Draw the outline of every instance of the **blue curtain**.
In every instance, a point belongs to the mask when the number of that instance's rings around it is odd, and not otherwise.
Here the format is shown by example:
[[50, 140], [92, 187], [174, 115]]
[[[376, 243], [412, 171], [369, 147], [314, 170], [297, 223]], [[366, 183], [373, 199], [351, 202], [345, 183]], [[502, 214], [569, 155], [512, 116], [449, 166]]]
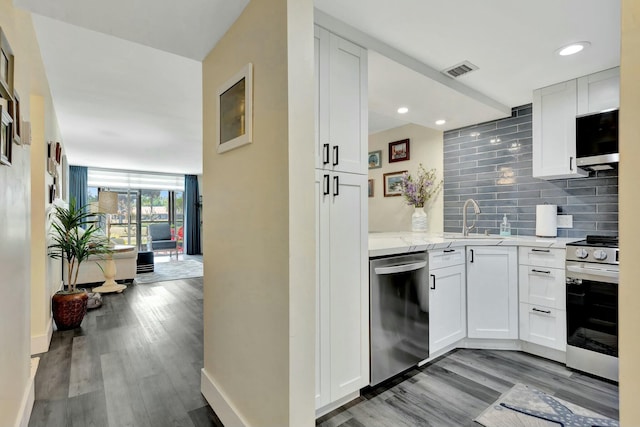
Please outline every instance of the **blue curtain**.
[[87, 204], [88, 185], [87, 182], [87, 167], [77, 166], [69, 166], [69, 193], [70, 197], [69, 204], [74, 199], [77, 207], [84, 206]]
[[201, 245], [201, 232], [200, 223], [201, 214], [200, 210], [201, 206], [200, 202], [197, 175], [185, 175], [185, 198], [186, 230], [185, 235], [186, 253], [190, 255], [202, 254]]

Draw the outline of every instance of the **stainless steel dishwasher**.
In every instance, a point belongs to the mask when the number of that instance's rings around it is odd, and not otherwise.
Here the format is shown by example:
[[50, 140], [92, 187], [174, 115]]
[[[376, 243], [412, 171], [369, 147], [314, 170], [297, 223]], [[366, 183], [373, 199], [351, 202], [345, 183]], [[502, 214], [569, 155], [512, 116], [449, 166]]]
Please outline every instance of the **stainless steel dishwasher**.
[[429, 305], [428, 256], [426, 252], [374, 259], [370, 259], [370, 384], [375, 385], [415, 365], [429, 356]]

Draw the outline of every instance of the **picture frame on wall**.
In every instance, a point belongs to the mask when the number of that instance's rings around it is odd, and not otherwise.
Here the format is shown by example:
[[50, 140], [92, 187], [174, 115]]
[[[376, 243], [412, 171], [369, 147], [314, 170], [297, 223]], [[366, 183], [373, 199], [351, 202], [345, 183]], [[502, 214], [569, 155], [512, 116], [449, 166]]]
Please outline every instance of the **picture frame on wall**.
[[368, 179], [368, 197], [370, 198], [374, 197], [374, 179]]
[[402, 179], [403, 174], [408, 171], [399, 171], [397, 172], [387, 173], [383, 175], [384, 197], [391, 197], [400, 196], [402, 193], [402, 189], [401, 185]]
[[368, 153], [368, 169], [372, 169], [381, 168], [382, 166], [382, 150], [377, 150]]
[[217, 152], [222, 153], [234, 149], [252, 142], [252, 123], [253, 119], [252, 106], [252, 84], [253, 64], [249, 63], [218, 88], [216, 99], [218, 117], [216, 121], [217, 129]]
[[20, 108], [20, 100], [19, 96], [15, 90], [13, 93], [13, 100], [9, 102], [9, 113], [13, 120], [13, 142], [21, 146], [22, 124]]
[[404, 139], [397, 141], [389, 143], [389, 163], [410, 160], [410, 139]]
[[12, 162], [12, 148], [13, 134], [12, 125], [13, 121], [7, 109], [0, 106], [0, 164], [10, 166]]
[[14, 65], [14, 55], [4, 31], [0, 27], [0, 96], [6, 99], [11, 99], [13, 95]]

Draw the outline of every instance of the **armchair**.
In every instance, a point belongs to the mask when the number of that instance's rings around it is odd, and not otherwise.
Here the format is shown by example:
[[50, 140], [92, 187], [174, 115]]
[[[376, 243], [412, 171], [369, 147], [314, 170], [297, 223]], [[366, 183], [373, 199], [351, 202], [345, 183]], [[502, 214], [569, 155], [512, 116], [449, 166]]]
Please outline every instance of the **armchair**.
[[169, 251], [170, 257], [173, 251], [176, 251], [176, 258], [178, 255], [177, 241], [172, 239], [171, 229], [169, 223], [160, 223], [158, 224], [152, 224], [148, 225], [148, 250], [157, 251]]

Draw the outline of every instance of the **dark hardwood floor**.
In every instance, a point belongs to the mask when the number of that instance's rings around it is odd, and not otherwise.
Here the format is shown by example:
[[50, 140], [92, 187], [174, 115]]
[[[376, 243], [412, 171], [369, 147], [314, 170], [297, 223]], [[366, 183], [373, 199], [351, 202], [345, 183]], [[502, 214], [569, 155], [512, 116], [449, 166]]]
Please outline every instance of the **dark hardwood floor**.
[[[34, 427], [104, 427], [223, 426], [200, 393], [200, 371], [203, 365], [202, 278], [130, 286], [121, 294], [105, 294], [103, 307], [89, 312], [79, 330], [54, 333], [49, 352], [42, 354], [35, 380], [36, 399], [29, 426]], [[358, 427], [471, 426], [474, 418], [518, 381], [613, 418], [618, 419], [618, 386], [566, 369], [564, 365], [519, 352], [501, 351], [458, 350], [423, 367], [414, 369], [378, 388], [366, 390], [360, 399], [317, 420], [317, 425], [324, 427]]]
[[81, 327], [74, 331], [54, 332], [49, 352], [42, 354], [35, 380], [35, 403], [29, 425], [33, 427], [98, 427], [223, 426], [200, 393], [200, 371], [203, 365], [202, 278], [197, 278], [129, 286], [122, 294], [104, 294], [102, 307], [88, 312]]
[[366, 389], [361, 398], [318, 419], [316, 425], [323, 427], [398, 427], [435, 426], [439, 427], [480, 426], [472, 420], [516, 383], [524, 383], [559, 398], [618, 420], [618, 385], [568, 369], [562, 364], [520, 352], [511, 351], [459, 349], [420, 368], [416, 368], [375, 388]]

